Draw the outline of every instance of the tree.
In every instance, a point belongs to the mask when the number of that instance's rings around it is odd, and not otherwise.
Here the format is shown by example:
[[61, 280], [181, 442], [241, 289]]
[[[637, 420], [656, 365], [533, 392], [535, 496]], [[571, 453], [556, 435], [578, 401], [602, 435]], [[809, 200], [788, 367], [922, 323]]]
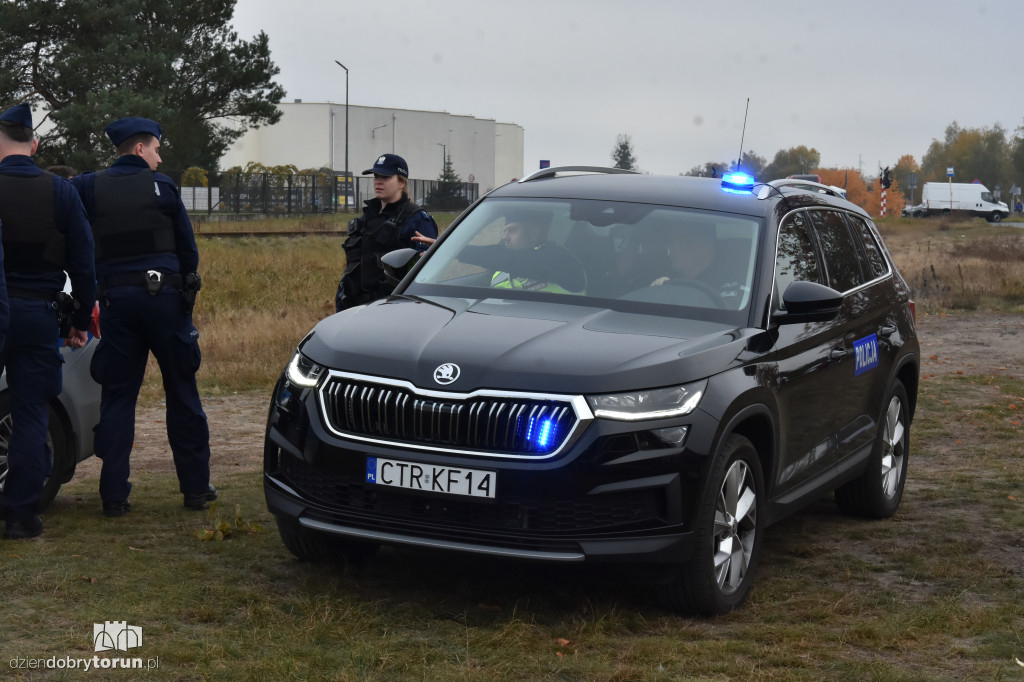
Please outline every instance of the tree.
[[1006, 191], [1012, 183], [1013, 171], [1010, 146], [1006, 137], [1006, 130], [997, 124], [990, 128], [976, 128], [962, 129], [955, 121], [946, 128], [944, 141], [933, 140], [921, 163], [921, 182], [947, 182], [947, 167], [954, 167], [954, 182], [971, 182], [976, 179], [993, 191], [998, 184]]
[[131, 114], [160, 121], [165, 137], [161, 150], [165, 168], [174, 170], [194, 166], [215, 170], [226, 148], [249, 128], [278, 121], [280, 113], [275, 106], [286, 93], [273, 79], [280, 71], [272, 61], [265, 32], [250, 41], [241, 40], [229, 27], [236, 0], [208, 0], [199, 4], [190, 0], [4, 0], [0, 5], [0, 99], [10, 102], [25, 101], [45, 105], [53, 128], [41, 137], [40, 164], [63, 162], [85, 170], [107, 165], [114, 153], [102, 130], [106, 123]]
[[764, 167], [761, 180], [766, 181], [788, 177], [789, 175], [814, 173], [820, 164], [820, 154], [816, 149], [804, 147], [803, 145], [784, 150], [779, 150], [772, 161]]
[[756, 179], [761, 179], [768, 160], [751, 151], [743, 153], [741, 161], [738, 165], [734, 162], [707, 162], [702, 165], [691, 168], [685, 175], [707, 177], [721, 177], [724, 172], [732, 170], [740, 170], [749, 174]]
[[612, 152], [611, 157], [613, 161], [613, 167], [628, 170], [637, 170], [636, 164], [637, 162], [632, 146], [631, 136], [627, 134], [620, 134], [617, 138], [616, 144]]
[[437, 180], [434, 189], [428, 194], [426, 203], [431, 209], [452, 210], [460, 210], [465, 208], [469, 205], [469, 201], [465, 194], [461, 177], [454, 170], [451, 155], [447, 153], [442, 171]]

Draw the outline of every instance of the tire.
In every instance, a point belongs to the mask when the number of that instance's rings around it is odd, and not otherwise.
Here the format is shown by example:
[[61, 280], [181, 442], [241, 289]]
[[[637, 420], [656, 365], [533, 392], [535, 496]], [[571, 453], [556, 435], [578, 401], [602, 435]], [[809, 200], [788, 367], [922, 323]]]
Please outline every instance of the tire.
[[888, 518], [894, 515], [900, 504], [905, 484], [909, 455], [910, 421], [906, 389], [901, 382], [895, 381], [888, 393], [879, 422], [879, 429], [867, 467], [861, 477], [842, 486], [835, 491], [837, 503], [843, 512], [851, 515], [877, 519]]
[[280, 536], [284, 545], [299, 561], [314, 563], [325, 562], [358, 566], [364, 565], [379, 551], [379, 544], [333, 537], [304, 529], [294, 520], [278, 516], [276, 519]]
[[695, 524], [695, 546], [690, 560], [683, 565], [674, 580], [662, 588], [662, 599], [673, 609], [691, 615], [712, 616], [728, 613], [742, 604], [750, 594], [755, 580], [763, 533], [764, 483], [759, 456], [752, 443], [744, 437], [734, 434], [725, 439], [713, 460], [698, 508]]
[[997, 211], [993, 211], [989, 218], [989, 222], [998, 223], [1002, 221], [1003, 217], [1002, 213]]
[[[68, 440], [63, 421], [54, 410], [50, 407], [47, 441], [51, 454], [51, 475], [45, 479], [39, 505], [40, 512], [44, 510], [53, 502], [64, 480], [70, 480], [75, 465], [68, 444]], [[8, 451], [13, 425], [10, 392], [5, 392], [0, 398], [0, 492], [5, 488], [8, 471]]]

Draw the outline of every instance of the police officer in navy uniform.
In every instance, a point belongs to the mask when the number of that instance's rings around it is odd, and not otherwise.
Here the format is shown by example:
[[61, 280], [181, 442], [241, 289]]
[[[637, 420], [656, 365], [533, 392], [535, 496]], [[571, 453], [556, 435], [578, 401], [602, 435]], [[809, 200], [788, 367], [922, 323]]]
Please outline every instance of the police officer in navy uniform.
[[91, 366], [92, 375], [102, 387], [100, 422], [95, 429], [95, 449], [102, 461], [100, 491], [105, 516], [122, 516], [130, 510], [129, 458], [134, 439], [135, 410], [150, 350], [158, 361], [166, 397], [166, 420], [168, 437], [185, 507], [199, 510], [218, 497], [210, 481], [210, 454], [208, 422], [200, 400], [195, 377], [201, 361], [197, 330], [193, 325], [192, 310], [199, 287], [198, 252], [192, 227], [176, 186], [168, 176], [155, 172], [160, 161], [161, 126], [148, 118], [130, 117], [117, 120], [104, 129], [116, 148], [117, 160], [105, 171], [79, 175], [72, 181], [80, 193], [94, 233], [102, 335]]
[[[10, 312], [10, 326], [0, 359], [6, 370], [11, 396], [12, 434], [8, 444], [8, 470], [1, 501], [6, 524], [4, 538], [17, 539], [39, 536], [44, 528], [38, 513], [43, 484], [52, 469], [52, 454], [48, 446], [49, 402], [62, 391], [62, 360], [59, 350], [59, 313], [72, 314], [68, 345], [76, 349], [84, 347], [96, 293], [92, 237], [82, 204], [71, 183], [39, 168], [31, 158], [39, 146], [33, 131], [30, 106], [21, 103], [0, 114], [0, 218], [4, 258], [3, 266]], [[60, 300], [68, 274], [71, 280], [74, 310], [60, 311]]]
[[[364, 201], [363, 215], [349, 223], [349, 235], [343, 247], [346, 254], [346, 267], [336, 295], [336, 311], [374, 301], [390, 294], [394, 287], [387, 282], [380, 260], [381, 256], [391, 251], [403, 248], [413, 248], [423, 252], [430, 246], [426, 239], [436, 239], [438, 232], [436, 221], [410, 199], [408, 192], [408, 165], [402, 157], [395, 154], [383, 154], [376, 161], [373, 167], [363, 171], [363, 175], [373, 174], [375, 198]], [[420, 241], [412, 239], [419, 233]]]

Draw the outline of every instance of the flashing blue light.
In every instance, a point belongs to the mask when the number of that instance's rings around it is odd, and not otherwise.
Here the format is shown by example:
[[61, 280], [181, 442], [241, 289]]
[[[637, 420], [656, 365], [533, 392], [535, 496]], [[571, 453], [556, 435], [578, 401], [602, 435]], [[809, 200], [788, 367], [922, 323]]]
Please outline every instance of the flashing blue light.
[[555, 422], [550, 419], [542, 419], [538, 421], [536, 418], [531, 418], [527, 428], [526, 441], [535, 445], [538, 449], [542, 451], [546, 450], [554, 438], [556, 426]]
[[753, 177], [743, 172], [728, 172], [723, 175], [721, 185], [723, 190], [727, 192], [738, 193], [749, 193], [753, 188], [755, 181]]

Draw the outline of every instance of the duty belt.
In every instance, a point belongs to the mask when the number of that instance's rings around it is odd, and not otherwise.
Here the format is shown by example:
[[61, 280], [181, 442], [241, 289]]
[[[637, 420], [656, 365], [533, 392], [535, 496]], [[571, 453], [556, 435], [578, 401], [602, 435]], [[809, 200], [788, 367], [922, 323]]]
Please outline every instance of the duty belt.
[[7, 293], [9, 298], [17, 298], [50, 302], [56, 301], [57, 297], [57, 292], [45, 290], [20, 288], [14, 287], [7, 287]]
[[100, 283], [101, 288], [108, 290], [112, 287], [126, 285], [138, 285], [145, 286], [150, 294], [155, 294], [165, 287], [174, 287], [182, 290], [184, 283], [184, 277], [178, 273], [169, 274], [154, 270], [142, 272], [136, 272], [112, 274], [101, 278]]

